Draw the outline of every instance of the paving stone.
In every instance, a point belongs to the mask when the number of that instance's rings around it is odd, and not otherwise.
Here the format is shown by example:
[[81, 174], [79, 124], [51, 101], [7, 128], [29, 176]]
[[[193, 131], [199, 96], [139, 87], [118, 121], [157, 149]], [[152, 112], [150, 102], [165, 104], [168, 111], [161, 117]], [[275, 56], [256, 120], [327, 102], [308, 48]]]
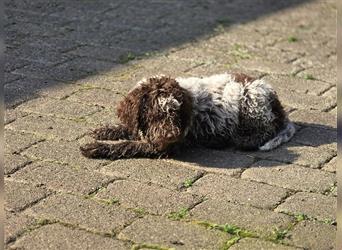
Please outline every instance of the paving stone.
[[85, 119], [87, 122], [88, 123], [93, 124], [97, 126], [110, 125], [118, 124], [120, 123], [119, 119], [116, 114], [116, 111], [112, 109], [107, 108], [103, 108], [100, 112], [97, 112], [93, 114], [86, 117]]
[[23, 78], [16, 80], [5, 86], [5, 102], [7, 106], [16, 106], [21, 103], [25, 101], [39, 97], [42, 89], [46, 89], [57, 84], [57, 82], [52, 80], [49, 80], [35, 79], [23, 77]]
[[70, 84], [66, 84], [59, 81], [51, 80], [47, 80], [28, 77], [23, 78], [11, 83], [8, 87], [8, 91], [11, 93], [6, 93], [13, 99], [17, 99], [19, 94], [22, 95], [28, 99], [32, 99], [37, 96], [43, 96], [55, 98], [60, 99], [65, 98], [78, 89], [78, 87]]
[[308, 128], [304, 128], [297, 133], [295, 135], [293, 139], [291, 139], [295, 142], [302, 144], [316, 147], [322, 145], [330, 144], [338, 142], [337, 141], [337, 131], [329, 130], [321, 128], [314, 128], [310, 127]]
[[300, 165], [314, 168], [318, 168], [320, 167], [336, 155], [336, 143], [324, 145], [317, 147], [312, 147], [295, 144], [291, 142], [285, 144], [277, 149], [267, 152], [262, 151], [252, 152], [246, 152], [246, 154], [263, 159], [271, 160]]
[[106, 60], [118, 63], [121, 61], [119, 59], [121, 55], [131, 52], [127, 49], [115, 48], [110, 48], [103, 46], [96, 46], [84, 45], [86, 46], [82, 46], [70, 51], [69, 53], [75, 55], [81, 56], [85, 56], [91, 58], [103, 60]]
[[73, 119], [82, 118], [88, 115], [92, 114], [100, 110], [100, 107], [92, 105], [81, 104], [79, 103], [66, 100], [59, 100], [44, 98], [37, 98], [39, 99], [32, 100], [23, 104], [19, 108], [18, 106], [19, 111], [22, 111], [30, 113], [40, 114], [51, 115], [64, 118], [75, 118]]
[[6, 125], [12, 122], [18, 118], [24, 116], [24, 114], [23, 113], [16, 111], [18, 110], [10, 109], [6, 108], [5, 112], [4, 123]]
[[307, 94], [318, 95], [322, 93], [330, 87], [330, 84], [320, 81], [315, 81], [307, 80], [297, 77], [290, 76], [276, 75], [270, 75], [263, 78], [265, 81], [270, 83], [274, 88], [277, 91], [279, 88], [302, 93]]
[[23, 156], [24, 155], [30, 158], [71, 165], [71, 166], [83, 168], [93, 170], [99, 168], [100, 166], [110, 163], [106, 160], [96, 159], [89, 159], [83, 156], [82, 155], [79, 148], [80, 144], [77, 142], [55, 141], [49, 140], [35, 145], [23, 152]]
[[230, 237], [229, 235], [218, 231], [208, 230], [197, 225], [187, 224], [181, 222], [168, 220], [165, 218], [148, 216], [134, 222], [133, 224], [123, 230], [118, 236], [119, 239], [126, 240], [130, 240], [134, 242], [141, 243], [157, 244], [166, 247], [178, 249], [219, 249], [223, 247], [225, 243]]
[[5, 86], [12, 82], [17, 80], [23, 77], [20, 75], [19, 75], [12, 73], [5, 72], [4, 75], [4, 83], [6, 84]]
[[198, 169], [203, 170], [210, 172], [221, 173], [234, 176], [238, 174], [243, 170], [241, 169], [250, 166], [254, 162], [254, 158], [249, 156], [244, 155], [235, 153], [230, 150], [225, 151], [221, 150], [213, 150], [198, 148], [194, 149], [187, 149], [181, 152], [175, 156], [175, 160], [185, 163], [198, 167]]
[[253, 166], [249, 168], [242, 173], [241, 178], [253, 180], [259, 182], [266, 183], [277, 186], [290, 189], [295, 190], [310, 192], [318, 192], [323, 193], [336, 183], [336, 177], [334, 174], [328, 173], [324, 171], [295, 165], [291, 164], [289, 165], [287, 164], [261, 160], [252, 165]]
[[124, 66], [120, 66], [107, 72], [102, 72], [82, 79], [78, 79], [75, 83], [85, 88], [88, 87], [96, 87], [100, 88], [109, 89], [122, 93], [126, 93], [139, 81], [133, 81], [134, 77], [134, 69], [127, 70]]
[[335, 249], [336, 233], [336, 227], [334, 226], [313, 221], [302, 221], [295, 226], [288, 234], [288, 238], [284, 242], [295, 245], [299, 247], [302, 247], [306, 249]]
[[93, 200], [87, 199], [65, 194], [66, 195], [55, 195], [43, 200], [38, 204], [25, 211], [25, 213], [38, 219], [46, 219], [54, 221], [55, 220], [65, 223], [71, 224], [78, 227], [101, 233], [113, 233], [121, 229], [128, 224], [131, 223], [136, 216], [134, 212], [124, 210], [116, 204], [112, 205], [98, 202]]
[[284, 198], [287, 194], [287, 190], [282, 188], [272, 186], [260, 183], [253, 182], [246, 180], [233, 178], [228, 176], [218, 175], [212, 174], [208, 174], [203, 177], [194, 183], [190, 190], [194, 193], [198, 194], [203, 195], [210, 199], [219, 199], [223, 202], [228, 202], [251, 205], [256, 207], [263, 208], [272, 208]]
[[333, 115], [337, 118], [337, 106], [335, 107], [331, 110], [328, 112]]
[[119, 180], [113, 183], [109, 184], [107, 188], [97, 193], [96, 198], [107, 199], [115, 198], [119, 200], [120, 205], [125, 207], [139, 209], [143, 209], [151, 213], [156, 214], [165, 214], [178, 211], [183, 208], [188, 208], [200, 201], [200, 197], [189, 193], [175, 191], [164, 188], [151, 184], [150, 185], [141, 183], [136, 181]]
[[326, 164], [324, 165], [322, 169], [326, 171], [327, 171], [331, 172], [336, 173], [337, 165], [337, 157], [334, 158]]
[[7, 175], [11, 174], [15, 172], [19, 169], [25, 166], [31, 162], [29, 159], [20, 155], [14, 154], [7, 154], [5, 155], [4, 174]]
[[337, 98], [337, 88], [335, 87], [333, 87], [330, 89], [321, 96], [328, 97], [335, 99]]
[[279, 88], [277, 91], [277, 93], [281, 102], [286, 105], [295, 108], [299, 109], [312, 110], [323, 111], [327, 109], [336, 105], [336, 100], [329, 98], [320, 96], [308, 95], [302, 94], [297, 92], [291, 91], [287, 89], [283, 89]]
[[289, 115], [289, 116], [291, 120], [297, 123], [303, 124], [307, 126], [320, 127], [322, 127], [328, 129], [336, 129], [337, 125], [337, 120], [335, 115], [329, 113], [306, 110], [297, 110], [293, 112]]
[[85, 72], [92, 73], [96, 73], [104, 71], [108, 71], [117, 66], [117, 64], [112, 62], [100, 60], [96, 60], [91, 58], [83, 57], [75, 57], [74, 59], [69, 61], [64, 64], [69, 68], [79, 69]]
[[53, 67], [50, 67], [43, 63], [36, 62], [32, 62], [32, 63], [14, 71], [14, 73], [25, 76], [34, 78], [38, 78], [43, 79], [65, 81], [63, 82], [74, 81], [88, 76], [92, 73], [85, 71], [81, 68], [74, 64], [69, 64], [69, 62], [66, 62]]
[[260, 239], [246, 238], [239, 240], [238, 243], [235, 244], [228, 249], [237, 250], [248, 250], [252, 249], [267, 250], [292, 250], [297, 249], [299, 248], [283, 245], [274, 243], [269, 241], [265, 241]]
[[18, 132], [6, 129], [5, 132], [5, 152], [8, 153], [17, 153], [43, 140], [42, 137], [36, 136], [35, 135]]
[[18, 235], [20, 235], [33, 225], [34, 221], [34, 219], [24, 215], [20, 213], [17, 214], [5, 211], [6, 218], [4, 226], [5, 236], [5, 243], [7, 243], [14, 240]]
[[16, 57], [6, 54], [5, 55], [5, 60], [6, 58], [5, 65], [5, 72], [10, 72], [18, 68], [20, 68], [30, 63], [28, 62], [30, 61]]
[[292, 64], [278, 63], [261, 59], [254, 59], [252, 60], [243, 60], [239, 61], [238, 66], [238, 67], [242, 68], [246, 68], [250, 70], [253, 70], [271, 74], [290, 75], [299, 71], [300, 69], [301, 68], [291, 65]]
[[74, 229], [57, 224], [51, 224], [39, 228], [25, 235], [16, 241], [14, 245], [9, 248], [12, 249], [34, 249], [38, 250], [55, 249], [75, 250], [92, 249], [96, 250], [105, 249], [110, 249], [125, 250], [130, 248], [129, 243], [122, 242], [110, 237], [105, 237], [95, 234], [84, 231], [85, 230]]
[[89, 131], [88, 125], [82, 121], [74, 121], [66, 119], [62, 119], [55, 117], [44, 116], [38, 115], [28, 115], [9, 124], [8, 127], [10, 129], [23, 132], [37, 134], [45, 138], [55, 138], [64, 140], [68, 141], [72, 141], [78, 138], [84, 134]]
[[275, 211], [284, 212], [295, 214], [303, 213], [307, 215], [318, 219], [323, 221], [329, 219], [336, 220], [336, 211], [337, 201], [336, 197], [330, 197], [320, 194], [299, 192], [287, 198], [285, 202], [278, 206]]
[[126, 160], [118, 160], [111, 164], [103, 167], [100, 171], [105, 174], [113, 176], [135, 180], [146, 183], [152, 183], [169, 188], [176, 189], [182, 187], [185, 181], [190, 180], [194, 180], [199, 177], [204, 173], [198, 170], [193, 170], [185, 167], [184, 165], [175, 163], [171, 161], [166, 160], [146, 159], [128, 159]]
[[34, 203], [44, 198], [51, 193], [43, 187], [29, 183], [24, 183], [6, 179], [5, 182], [5, 210], [12, 211], [16, 212], [24, 209]]
[[270, 237], [276, 229], [286, 229], [292, 222], [291, 216], [267, 210], [235, 204], [228, 202], [223, 202], [219, 199], [209, 199], [198, 205], [190, 212], [192, 220], [206, 221], [211, 223], [224, 225], [225, 224], [234, 225], [247, 230], [255, 232], [264, 237]]
[[336, 84], [337, 82], [337, 74], [336, 63], [335, 66], [331, 67], [313, 67], [305, 70], [299, 73], [298, 76], [306, 78], [305, 77], [311, 76], [316, 79], [333, 84]]
[[55, 65], [72, 59], [73, 57], [72, 55], [64, 54], [60, 53], [55, 47], [48, 46], [44, 43], [45, 44], [42, 43], [38, 44], [23, 44], [16, 48], [10, 51], [9, 50], [10, 55], [14, 57], [18, 57], [28, 61], [35, 62], [36, 62], [50, 66], [54, 66]]
[[12, 176], [17, 180], [21, 180], [30, 183], [35, 183], [46, 186], [50, 189], [58, 191], [62, 191], [66, 193], [70, 192], [73, 193], [79, 193], [85, 195], [89, 194], [97, 190], [111, 181], [115, 179], [115, 177], [111, 177], [81, 168], [78, 168], [69, 166], [46, 162], [39, 162], [30, 165], [18, 172]]
[[109, 91], [111, 90], [99, 89], [86, 89], [82, 90], [81, 88], [81, 90], [72, 95], [68, 98], [68, 100], [74, 101], [82, 103], [89, 103], [98, 105], [109, 108], [116, 109], [116, 106], [119, 100], [121, 100], [122, 96], [115, 92]]

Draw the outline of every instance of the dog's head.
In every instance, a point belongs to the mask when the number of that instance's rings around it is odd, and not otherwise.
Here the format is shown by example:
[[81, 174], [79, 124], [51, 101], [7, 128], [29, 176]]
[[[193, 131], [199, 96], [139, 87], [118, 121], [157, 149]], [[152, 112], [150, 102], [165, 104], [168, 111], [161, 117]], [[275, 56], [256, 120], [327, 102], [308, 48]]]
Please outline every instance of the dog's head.
[[137, 85], [118, 106], [118, 115], [122, 123], [128, 127], [133, 135], [141, 137], [158, 146], [160, 150], [164, 150], [169, 145], [183, 139], [191, 122], [192, 103], [192, 99], [188, 91], [181, 87], [176, 80], [169, 77], [162, 76], [160, 77], [153, 77], [146, 80]]

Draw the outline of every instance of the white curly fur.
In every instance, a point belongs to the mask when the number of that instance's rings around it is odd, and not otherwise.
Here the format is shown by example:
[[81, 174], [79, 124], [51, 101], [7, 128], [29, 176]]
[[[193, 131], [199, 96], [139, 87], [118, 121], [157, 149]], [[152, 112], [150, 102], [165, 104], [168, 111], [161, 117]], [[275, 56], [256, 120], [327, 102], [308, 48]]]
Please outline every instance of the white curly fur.
[[[236, 81], [233, 75], [226, 73], [200, 78], [196, 77], [182, 78], [176, 78], [181, 87], [185, 88], [192, 94], [194, 101], [194, 105], [193, 116], [197, 118], [193, 122], [193, 128], [196, 132], [193, 136], [199, 135], [210, 134], [214, 136], [227, 136], [234, 137], [236, 127], [239, 126], [239, 115], [240, 109], [239, 104], [241, 99], [246, 98], [243, 94], [247, 90], [249, 95], [248, 115], [252, 118], [256, 118], [262, 121], [266, 124], [272, 122], [275, 118], [270, 105], [270, 94], [275, 93], [272, 87], [262, 79], [258, 79], [251, 82], [246, 82], [242, 84]], [[295, 132], [295, 128], [291, 122], [288, 122], [286, 128], [275, 137], [258, 148], [261, 150], [270, 150], [291, 139]]]

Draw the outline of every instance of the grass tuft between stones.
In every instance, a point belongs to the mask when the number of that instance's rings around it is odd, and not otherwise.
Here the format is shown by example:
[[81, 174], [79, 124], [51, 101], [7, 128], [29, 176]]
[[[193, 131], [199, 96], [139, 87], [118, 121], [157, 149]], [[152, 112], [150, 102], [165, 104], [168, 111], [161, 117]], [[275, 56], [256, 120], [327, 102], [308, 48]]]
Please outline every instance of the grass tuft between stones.
[[175, 250], [174, 248], [170, 248], [154, 244], [144, 243], [140, 243], [142, 244], [137, 244], [132, 246], [131, 250], [147, 249], [162, 250]]
[[171, 212], [168, 216], [169, 219], [174, 220], [180, 220], [184, 218], [188, 215], [189, 210], [186, 208], [181, 208], [179, 211], [175, 212]]

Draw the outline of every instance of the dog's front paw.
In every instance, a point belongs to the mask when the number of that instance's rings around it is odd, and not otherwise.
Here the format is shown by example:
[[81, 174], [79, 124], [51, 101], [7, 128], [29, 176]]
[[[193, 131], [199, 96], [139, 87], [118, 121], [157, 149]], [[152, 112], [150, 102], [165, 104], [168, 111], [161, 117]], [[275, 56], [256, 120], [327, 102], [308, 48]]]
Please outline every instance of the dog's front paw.
[[100, 128], [99, 128], [92, 130], [88, 133], [88, 135], [97, 140], [101, 140], [106, 139], [107, 135], [107, 133], [106, 133], [108, 129], [107, 127], [102, 127]]
[[86, 157], [91, 158], [105, 158], [108, 154], [108, 150], [109, 152], [108, 145], [97, 142], [92, 142], [94, 143], [89, 143], [82, 146], [80, 148], [81, 153]]

